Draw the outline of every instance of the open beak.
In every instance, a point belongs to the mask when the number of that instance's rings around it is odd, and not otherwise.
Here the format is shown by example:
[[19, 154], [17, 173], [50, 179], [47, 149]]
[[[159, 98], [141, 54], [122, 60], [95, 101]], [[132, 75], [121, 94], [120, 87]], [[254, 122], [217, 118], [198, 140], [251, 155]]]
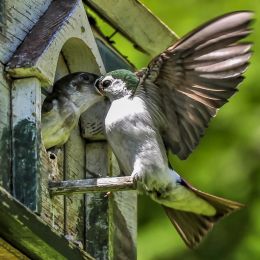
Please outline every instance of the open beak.
[[101, 80], [103, 79], [99, 78], [95, 81], [94, 85], [97, 91], [100, 95], [104, 96], [104, 94], [101, 84]]

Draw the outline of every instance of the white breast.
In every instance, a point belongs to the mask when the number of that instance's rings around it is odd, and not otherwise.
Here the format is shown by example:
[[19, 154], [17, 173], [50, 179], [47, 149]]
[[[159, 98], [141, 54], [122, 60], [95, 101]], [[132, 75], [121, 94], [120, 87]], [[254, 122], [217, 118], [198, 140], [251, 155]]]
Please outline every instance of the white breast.
[[142, 183], [150, 189], [167, 186], [169, 182], [168, 161], [164, 145], [160, 134], [157, 130], [149, 113], [142, 99], [138, 98], [131, 99], [124, 97], [124, 98], [113, 101], [106, 117], [105, 122], [106, 132], [107, 138], [120, 164], [121, 168], [126, 175], [138, 174], [138, 176], [142, 178]]
[[139, 98], [130, 99], [126, 97], [113, 101], [106, 117], [105, 122], [105, 126], [107, 138], [114, 152], [121, 163], [123, 167], [126, 174], [130, 175], [132, 172], [135, 159], [137, 153], [148, 131], [146, 128], [149, 127], [149, 115], [144, 106], [143, 101]]
[[129, 99], [128, 97], [126, 97], [113, 101], [106, 117], [105, 122], [106, 127], [109, 132], [110, 128], [118, 124], [123, 123], [121, 122], [126, 123], [125, 121], [129, 122], [133, 120], [136, 120], [136, 116], [141, 116], [145, 118], [149, 117], [148, 113], [145, 108], [145, 106], [143, 102], [140, 98]]

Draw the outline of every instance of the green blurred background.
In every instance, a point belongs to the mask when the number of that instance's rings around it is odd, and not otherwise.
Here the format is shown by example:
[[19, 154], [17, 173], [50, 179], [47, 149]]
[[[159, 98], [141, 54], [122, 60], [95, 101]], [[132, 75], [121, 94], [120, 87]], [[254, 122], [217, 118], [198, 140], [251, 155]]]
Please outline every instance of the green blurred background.
[[[145, 5], [167, 25], [180, 36], [185, 34], [202, 23], [212, 18], [225, 13], [237, 10], [252, 10], [256, 12], [256, 20], [254, 24], [254, 33], [249, 39], [254, 42], [254, 54], [244, 82], [241, 86], [239, 91], [219, 112], [216, 118], [211, 122], [210, 126], [200, 144], [191, 156], [186, 161], [174, 160], [175, 170], [195, 186], [204, 191], [238, 201], [246, 204], [246, 208], [221, 221], [213, 230], [198, 249], [192, 251], [186, 248], [160, 206], [144, 196], [140, 196], [139, 201], [138, 260], [144, 260], [185, 259], [189, 260], [198, 259], [227, 259], [231, 260], [260, 259], [260, 117], [260, 85], [258, 81], [258, 73], [260, 74], [259, 44], [260, 38], [260, 0], [254, 0], [189, 0], [177, 1], [165, 0], [161, 1], [155, 0], [141, 0]], [[138, 68], [146, 66], [150, 58], [135, 50], [128, 42], [118, 35], [113, 38], [116, 43], [116, 47]]]

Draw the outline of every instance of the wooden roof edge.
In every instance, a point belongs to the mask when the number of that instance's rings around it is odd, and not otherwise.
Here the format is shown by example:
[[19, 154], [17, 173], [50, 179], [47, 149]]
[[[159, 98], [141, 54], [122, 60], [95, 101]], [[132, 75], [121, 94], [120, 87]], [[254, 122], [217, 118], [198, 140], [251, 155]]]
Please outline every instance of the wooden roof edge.
[[102, 32], [96, 24], [93, 24], [90, 22], [91, 27], [93, 31], [93, 33], [95, 37], [96, 38], [103, 42], [103, 44], [107, 46], [111, 51], [115, 53], [119, 56], [128, 64], [130, 68], [131, 66], [134, 71], [136, 68], [134, 64], [129, 60], [127, 56], [119, 50], [113, 45], [113, 40], [111, 43], [110, 41]]
[[140, 50], [152, 56], [156, 56], [172, 44], [178, 40], [178, 36], [145, 6], [137, 0], [126, 0], [122, 1], [110, 0], [105, 1], [99, 0], [83, 0], [83, 2], [114, 28], [135, 45]]
[[[81, 0], [72, 0], [68, 1], [64, 1], [61, 5], [59, 1], [52, 1], [47, 10], [33, 26], [30, 33], [26, 35], [22, 43], [17, 49], [7, 64], [5, 70], [13, 78], [37, 77], [41, 82], [43, 87], [47, 87], [53, 83], [58, 59], [60, 51], [66, 52], [66, 60], [69, 60], [69, 68], [71, 72], [79, 71], [92, 70], [88, 72], [97, 73], [104, 72], [103, 64], [90, 26]], [[89, 63], [95, 64], [95, 66], [89, 66]], [[79, 57], [79, 59], [74, 58]]]

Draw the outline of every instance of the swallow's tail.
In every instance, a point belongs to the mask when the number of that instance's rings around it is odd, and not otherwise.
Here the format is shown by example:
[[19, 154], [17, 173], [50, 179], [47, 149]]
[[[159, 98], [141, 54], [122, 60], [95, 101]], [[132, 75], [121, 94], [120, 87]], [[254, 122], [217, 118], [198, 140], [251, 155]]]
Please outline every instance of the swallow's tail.
[[216, 212], [213, 216], [208, 216], [204, 215], [172, 208], [163, 206], [169, 218], [188, 247], [195, 248], [202, 240], [213, 227], [214, 224], [222, 218], [239, 209], [245, 205], [236, 202], [219, 197], [208, 194], [198, 190], [183, 180], [181, 184], [192, 192], [198, 197], [204, 200], [208, 203], [215, 208]]

